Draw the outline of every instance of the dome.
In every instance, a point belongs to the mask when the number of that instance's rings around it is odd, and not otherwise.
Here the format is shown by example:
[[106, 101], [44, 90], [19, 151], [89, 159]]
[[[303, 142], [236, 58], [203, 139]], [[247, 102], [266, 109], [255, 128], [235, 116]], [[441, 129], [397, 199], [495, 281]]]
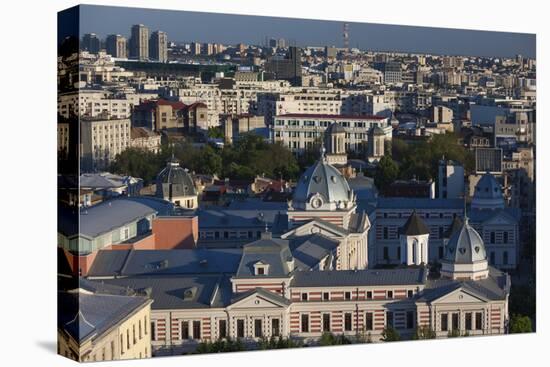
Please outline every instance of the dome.
[[420, 216], [414, 210], [402, 228], [400, 232], [401, 235], [410, 236], [416, 236], [420, 235], [429, 234], [430, 230]]
[[469, 225], [467, 218], [460, 229], [452, 234], [446, 246], [446, 250], [444, 258], [445, 261], [457, 264], [469, 264], [482, 261], [486, 261], [487, 257], [483, 240], [477, 231]]
[[371, 129], [369, 132], [371, 135], [376, 136], [381, 136], [385, 135], [383, 129], [378, 126], [376, 126], [372, 128]]
[[326, 133], [327, 135], [336, 134], [340, 133], [345, 134], [346, 132], [344, 128], [338, 123], [334, 122], [327, 128]]
[[195, 196], [197, 193], [192, 177], [187, 171], [180, 167], [178, 161], [173, 158], [168, 161], [166, 166], [158, 175], [156, 180], [157, 190], [157, 196], [166, 198], [169, 197], [173, 198], [176, 197]]
[[481, 178], [475, 187], [472, 203], [472, 209], [497, 209], [504, 208], [504, 199], [501, 186], [500, 185], [492, 174], [486, 173]]
[[320, 210], [329, 210], [350, 208], [353, 204], [354, 200], [353, 192], [350, 188], [346, 180], [338, 170], [327, 162], [323, 152], [323, 157], [313, 165], [307, 169], [305, 173], [301, 176], [294, 191], [292, 203], [294, 208], [304, 209], [308, 208]]

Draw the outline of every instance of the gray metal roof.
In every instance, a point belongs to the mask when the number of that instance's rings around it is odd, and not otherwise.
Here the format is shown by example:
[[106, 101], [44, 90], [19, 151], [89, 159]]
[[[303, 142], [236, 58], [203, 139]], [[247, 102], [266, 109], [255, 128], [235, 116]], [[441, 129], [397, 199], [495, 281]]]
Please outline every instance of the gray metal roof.
[[444, 278], [432, 279], [428, 279], [426, 286], [422, 293], [418, 296], [417, 300], [421, 301], [430, 302], [456, 290], [462, 288], [477, 295], [490, 300], [504, 300], [509, 293], [510, 289], [510, 280], [507, 274], [490, 267], [489, 278], [474, 281], [470, 280], [464, 281], [458, 281]]
[[410, 285], [423, 284], [426, 282], [427, 270], [422, 267], [418, 268], [379, 269], [361, 270], [356, 270], [308, 271], [299, 271], [295, 273], [292, 281], [291, 286], [296, 287], [334, 287], [339, 286], [343, 287], [350, 286], [373, 286], [396, 285]]
[[144, 292], [149, 291], [154, 302], [151, 306], [154, 310], [167, 309], [186, 309], [212, 307], [224, 307], [230, 303], [231, 295], [231, 285], [228, 277], [217, 275], [183, 275], [179, 276], [159, 275], [151, 276], [136, 276], [124, 278], [105, 279], [100, 281], [107, 284], [131, 288], [139, 292]]
[[89, 238], [94, 238], [108, 232], [153, 214], [166, 215], [172, 212], [173, 205], [166, 201], [154, 198], [146, 197], [122, 197], [103, 202], [94, 206], [80, 209], [80, 234]]
[[[236, 275], [238, 277], [286, 277], [290, 272], [287, 262], [293, 258], [287, 240], [267, 238], [263, 238], [243, 246], [243, 253]], [[261, 262], [269, 265], [268, 274], [264, 275], [254, 275], [254, 264]]]
[[64, 330], [78, 342], [82, 342], [97, 335], [99, 336], [113, 326], [124, 319], [135, 310], [145, 306], [149, 301], [148, 297], [139, 296], [134, 296], [95, 294], [91, 294], [76, 291], [72, 292], [64, 292], [58, 292], [58, 304], [63, 306], [58, 308], [58, 327]]
[[164, 197], [168, 197], [170, 193], [170, 186], [171, 188], [171, 193], [172, 197], [197, 195], [197, 192], [192, 177], [187, 171], [180, 167], [176, 160], [173, 159], [168, 162], [166, 167], [159, 173], [156, 179], [156, 184], [157, 196]]
[[96, 277], [120, 275], [124, 276], [162, 274], [170, 275], [181, 274], [217, 274], [224, 273], [235, 274], [241, 258], [242, 249], [177, 249], [175, 250], [100, 250], [88, 274], [89, 277]]
[[296, 268], [300, 270], [309, 270], [319, 264], [320, 261], [328, 255], [335, 251], [339, 244], [339, 241], [334, 240], [321, 234], [313, 234], [308, 236], [298, 237], [290, 240], [290, 246], [293, 257], [294, 256]]
[[391, 198], [379, 197], [377, 207], [379, 209], [414, 209], [418, 210], [427, 209], [463, 209], [464, 205], [463, 199], [441, 199], [419, 198]]

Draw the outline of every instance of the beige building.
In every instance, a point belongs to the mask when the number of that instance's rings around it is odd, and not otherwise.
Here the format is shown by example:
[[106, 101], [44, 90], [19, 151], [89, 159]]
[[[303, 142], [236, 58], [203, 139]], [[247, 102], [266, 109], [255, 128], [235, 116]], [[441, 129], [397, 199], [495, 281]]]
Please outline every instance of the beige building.
[[126, 59], [128, 55], [127, 54], [127, 42], [126, 38], [118, 34], [107, 35], [106, 42], [106, 52], [110, 55], [115, 58]]
[[161, 143], [161, 137], [160, 133], [154, 132], [146, 128], [142, 127], [131, 127], [131, 147], [134, 147], [148, 150], [154, 153], [158, 153], [160, 149]]
[[93, 171], [107, 168], [110, 163], [115, 159], [116, 155], [124, 151], [130, 146], [131, 138], [131, 124], [130, 119], [126, 118], [122, 119], [102, 119], [98, 118], [94, 119], [84, 118], [80, 120], [81, 131], [80, 129], [81, 149], [81, 169], [84, 171]]
[[243, 114], [239, 115], [234, 115], [226, 116], [224, 120], [222, 125], [224, 133], [225, 142], [231, 144], [238, 140], [241, 134], [243, 134], [251, 132], [255, 132], [259, 133], [263, 130], [267, 130], [264, 120], [264, 116], [256, 116], [249, 114]]
[[95, 292], [87, 289], [80, 288], [75, 290], [58, 293], [59, 312], [58, 317], [58, 354], [80, 362], [102, 361], [147, 358], [151, 358], [151, 306], [152, 300], [144, 296], [132, 295], [121, 295], [125, 290], [121, 289], [115, 294]]
[[148, 60], [149, 56], [149, 29], [142, 24], [132, 25], [131, 31], [130, 46], [130, 58], [136, 59], [142, 61]]

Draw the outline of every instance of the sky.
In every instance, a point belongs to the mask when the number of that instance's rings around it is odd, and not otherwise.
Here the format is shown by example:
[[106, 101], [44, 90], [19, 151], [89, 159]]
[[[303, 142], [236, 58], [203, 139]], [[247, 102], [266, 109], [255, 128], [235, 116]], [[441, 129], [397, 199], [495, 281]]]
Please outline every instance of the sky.
[[[343, 46], [343, 23], [336, 21], [314, 20], [222, 14], [103, 6], [81, 5], [80, 12], [80, 36], [86, 33], [96, 33], [101, 39], [110, 34], [121, 34], [129, 38], [131, 25], [141, 23], [149, 27], [150, 31], [159, 30], [167, 32], [169, 41], [182, 42], [212, 42], [228, 44], [235, 44], [241, 42], [247, 44], [264, 44], [266, 38], [284, 38], [299, 46]], [[536, 38], [534, 34], [482, 31], [349, 22], [350, 46], [364, 50], [410, 52], [452, 55], [500, 57], [511, 57], [518, 54], [528, 57], [536, 57]]]

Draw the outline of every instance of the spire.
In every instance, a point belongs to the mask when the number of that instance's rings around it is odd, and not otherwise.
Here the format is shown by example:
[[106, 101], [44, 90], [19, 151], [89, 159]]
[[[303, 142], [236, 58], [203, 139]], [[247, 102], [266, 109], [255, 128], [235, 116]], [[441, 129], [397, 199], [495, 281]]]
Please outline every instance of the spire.
[[322, 140], [321, 145], [320, 151], [321, 159], [324, 162], [326, 162], [326, 150], [324, 146], [324, 142]]

